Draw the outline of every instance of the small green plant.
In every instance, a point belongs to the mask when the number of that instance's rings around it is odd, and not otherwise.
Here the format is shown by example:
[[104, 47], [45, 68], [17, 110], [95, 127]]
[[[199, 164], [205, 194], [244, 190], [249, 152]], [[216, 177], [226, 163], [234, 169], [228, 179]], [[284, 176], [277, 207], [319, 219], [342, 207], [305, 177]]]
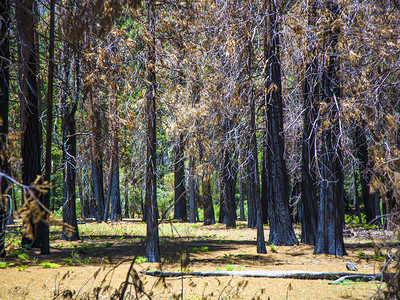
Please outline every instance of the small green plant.
[[385, 261], [386, 257], [386, 256], [379, 252], [377, 254], [373, 255], [367, 254], [362, 251], [358, 251], [357, 254], [360, 258], [363, 258], [367, 260], [371, 259], [375, 261]]
[[227, 271], [233, 271], [235, 268], [235, 266], [233, 265], [226, 265], [225, 267]]
[[0, 269], [6, 269], [11, 266], [15, 264], [14, 263], [0, 262]]
[[238, 270], [242, 271], [240, 270], [244, 270], [246, 266], [240, 266], [239, 265]]
[[135, 259], [135, 263], [139, 264], [142, 263], [146, 262], [149, 260], [145, 257], [140, 256]]
[[226, 262], [230, 264], [233, 263], [233, 259], [234, 255], [232, 254], [228, 254], [224, 253], [224, 258], [226, 261]]
[[362, 257], [366, 256], [366, 253], [365, 255], [364, 251], [361, 250], [357, 252], [357, 256]]
[[21, 254], [17, 254], [19, 255], [17, 256], [19, 260], [24, 261], [28, 261], [30, 258], [28, 254], [24, 253], [19, 253]]
[[270, 251], [273, 253], [277, 253], [277, 248], [274, 244], [270, 244]]
[[218, 267], [217, 266], [216, 271], [222, 271], [222, 269]]
[[61, 266], [61, 265], [47, 261], [41, 263], [39, 264], [45, 268], [57, 268]]
[[194, 253], [204, 252], [209, 253], [209, 248], [208, 246], [204, 246], [200, 248], [196, 247], [191, 247], [189, 250], [189, 252]]
[[89, 264], [92, 262], [91, 259], [92, 258], [84, 258], [84, 260], [80, 254], [76, 252], [72, 252], [70, 255], [70, 257], [64, 259], [65, 264], [68, 265], [78, 265]]
[[104, 255], [104, 252], [100, 251], [96, 251], [98, 252], [94, 252], [93, 255], [94, 257], [98, 257]]
[[25, 265], [19, 265], [21, 266], [18, 266], [15, 268], [19, 271], [23, 271], [29, 266]]
[[189, 268], [185, 268], [187, 269], [182, 270], [182, 273], [193, 273], [193, 270]]
[[55, 243], [54, 248], [59, 249], [63, 249], [64, 248], [64, 244], [56, 244]]
[[217, 243], [220, 244], [227, 244], [231, 242], [228, 240], [218, 240]]

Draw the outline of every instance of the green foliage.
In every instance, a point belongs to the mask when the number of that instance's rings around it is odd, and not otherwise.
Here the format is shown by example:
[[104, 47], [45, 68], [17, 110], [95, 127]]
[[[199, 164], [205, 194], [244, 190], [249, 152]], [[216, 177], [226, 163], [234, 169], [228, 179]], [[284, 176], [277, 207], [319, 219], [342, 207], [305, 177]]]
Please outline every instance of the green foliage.
[[331, 282], [328, 284], [333, 285], [351, 285], [355, 284], [355, 281], [350, 280], [346, 279], [341, 281], [335, 282]]
[[164, 190], [160, 188], [157, 188], [157, 201], [160, 214], [160, 217], [168, 219], [172, 219], [173, 217], [173, 212], [174, 194], [174, 190]]
[[231, 265], [226, 265], [225, 268], [227, 271], [233, 271], [236, 267], [237, 266]]
[[270, 251], [273, 253], [277, 253], [277, 247], [273, 244], [268, 245], [270, 246]]
[[208, 246], [204, 246], [200, 248], [196, 247], [191, 247], [189, 250], [189, 252], [193, 253], [197, 253], [202, 252], [209, 253], [209, 248]]
[[30, 258], [28, 254], [24, 253], [21, 253], [17, 255], [18, 259], [22, 261], [28, 261]]
[[193, 270], [189, 268], [185, 268], [187, 269], [183, 269], [182, 272], [183, 273], [189, 273], [187, 274], [193, 273]]
[[45, 268], [57, 268], [61, 266], [61, 265], [47, 261], [41, 263], [39, 264]]
[[226, 262], [232, 264], [230, 263], [234, 263], [233, 262], [234, 255], [232, 254], [228, 254], [224, 253], [224, 258]]
[[373, 255], [367, 254], [363, 251], [362, 252], [361, 250], [357, 252], [357, 256], [364, 259], [368, 260], [381, 261], [385, 261], [387, 257], [387, 256], [379, 252]]
[[361, 250], [357, 252], [357, 256], [358, 256], [362, 257], [366, 255], [364, 252], [364, 251]]
[[19, 265], [21, 266], [18, 266], [15, 268], [19, 271], [23, 271], [29, 266], [25, 265]]
[[7, 269], [9, 267], [14, 265], [14, 263], [1, 262], [0, 260], [0, 269]]
[[145, 257], [140, 256], [136, 258], [135, 261], [136, 264], [144, 263], [148, 261], [149, 260]]
[[[366, 217], [364, 213], [361, 213], [361, 223], [359, 217], [359, 216], [355, 214], [351, 215], [345, 214], [345, 220], [346, 224], [350, 224], [353, 226], [360, 227], [358, 226], [366, 226]], [[362, 222], [362, 225], [361, 224]]]
[[91, 258], [83, 258], [80, 254], [76, 252], [72, 252], [70, 255], [70, 257], [64, 259], [65, 264], [68, 265], [79, 265], [90, 264], [92, 263]]

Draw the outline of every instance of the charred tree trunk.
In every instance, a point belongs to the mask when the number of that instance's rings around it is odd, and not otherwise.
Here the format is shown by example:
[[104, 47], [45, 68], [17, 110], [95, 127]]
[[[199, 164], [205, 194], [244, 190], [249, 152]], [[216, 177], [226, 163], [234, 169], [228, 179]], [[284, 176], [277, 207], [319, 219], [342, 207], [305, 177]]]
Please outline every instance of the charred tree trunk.
[[[46, 111], [47, 115], [46, 128], [46, 142], [45, 165], [45, 169], [44, 180], [50, 183], [51, 172], [52, 168], [51, 167], [52, 163], [51, 159], [52, 141], [53, 117], [53, 97], [54, 67], [55, 69], [54, 60], [54, 50], [55, 28], [55, 0], [50, 0], [50, 9], [49, 40], [49, 44], [48, 81], [48, 86], [46, 100]], [[43, 238], [42, 236], [43, 241], [41, 249], [42, 254], [50, 254], [49, 241], [49, 229], [46, 225], [42, 227]], [[43, 197], [43, 204], [46, 208], [50, 208], [50, 189]]]
[[232, 122], [229, 118], [225, 117], [224, 122], [223, 129], [225, 133], [225, 138], [223, 156], [222, 162], [221, 181], [221, 192], [223, 204], [223, 209], [224, 217], [222, 221], [226, 224], [227, 228], [232, 228], [236, 227], [236, 202], [235, 197], [236, 183], [237, 173], [234, 161], [234, 155], [231, 150], [233, 141], [232, 140], [233, 138], [229, 135], [232, 129], [231, 122]]
[[225, 150], [224, 157], [223, 162], [224, 160], [224, 167], [222, 171], [222, 175], [223, 181], [222, 179], [223, 199], [224, 209], [225, 215], [224, 222], [228, 228], [236, 228], [236, 218], [237, 220], [236, 211], [235, 195], [236, 181], [236, 170], [234, 170], [234, 163], [232, 160], [232, 155], [229, 151]]
[[246, 221], [245, 210], [245, 201], [244, 197], [245, 193], [245, 182], [243, 179], [243, 168], [242, 163], [239, 159], [239, 170], [238, 168], [239, 176], [239, 201], [240, 217], [240, 221]]
[[[10, 9], [9, 0], [2, 0], [0, 3], [0, 41], [2, 41], [0, 45], [0, 171], [8, 175], [10, 171], [8, 161], [4, 153], [6, 149], [7, 137], [9, 129], [8, 112], [9, 114], [9, 56], [10, 58], [9, 49], [9, 33]], [[8, 186], [6, 179], [0, 176], [0, 257], [5, 257], [6, 253], [4, 248], [5, 236], [5, 226], [7, 219], [7, 215], [12, 208], [12, 206], [4, 195]]]
[[281, 70], [279, 49], [280, 45], [279, 36], [279, 18], [277, 5], [275, 0], [266, 0], [267, 14], [265, 21], [265, 61], [267, 65], [266, 72], [266, 91], [267, 115], [268, 121], [267, 128], [269, 157], [268, 166], [268, 185], [271, 190], [271, 198], [269, 202], [269, 215], [270, 231], [269, 244], [280, 245], [291, 245], [298, 244], [292, 225], [289, 207], [289, 185], [284, 154], [283, 115], [283, 106], [281, 80]]
[[[17, 0], [15, 7], [15, 14], [18, 42], [18, 81], [21, 116], [21, 147], [22, 169], [22, 184], [29, 185], [34, 182], [41, 173], [41, 150], [42, 140], [41, 127], [39, 118], [40, 104], [38, 84], [38, 75], [39, 71], [38, 56], [36, 52], [36, 45], [35, 41], [37, 21], [35, 14], [35, 0], [29, 0], [25, 1]], [[22, 245], [32, 245], [35, 247], [40, 247], [41, 243], [37, 236], [38, 232], [36, 224], [31, 224], [36, 236], [33, 244], [28, 238], [23, 238]]]
[[156, 62], [155, 43], [155, 27], [156, 23], [155, 4], [154, 0], [149, 0], [148, 5], [148, 27], [150, 38], [147, 47], [147, 68], [148, 72], [147, 79], [147, 105], [146, 109], [147, 115], [147, 128], [146, 132], [147, 140], [147, 157], [146, 180], [146, 188], [145, 209], [147, 209], [146, 215], [147, 227], [147, 233], [146, 256], [149, 262], [160, 262], [160, 257], [158, 224], [157, 215], [158, 217], [156, 174], [156, 143], [157, 145], [156, 136], [156, 73], [155, 66]]
[[119, 163], [118, 154], [112, 154], [111, 161], [111, 170], [109, 187], [110, 191], [110, 201], [111, 205], [110, 218], [111, 221], [121, 221], [122, 219], [122, 214], [121, 203], [119, 183]]
[[260, 197], [260, 182], [258, 162], [258, 155], [256, 130], [255, 100], [253, 82], [253, 44], [251, 32], [251, 1], [248, 1], [247, 20], [245, 33], [246, 37], [246, 68], [248, 87], [248, 92], [247, 92], [249, 107], [249, 138], [248, 143], [249, 147], [248, 152], [248, 192], [248, 201], [252, 201], [255, 208], [256, 217], [257, 239], [257, 253], [267, 253], [264, 232], [262, 216], [262, 205]]
[[[94, 88], [93, 83], [89, 76], [93, 68], [93, 62], [90, 61], [90, 57], [85, 59], [86, 84], [85, 82], [87, 100], [88, 104], [89, 120], [90, 146], [92, 186], [94, 198], [93, 205], [92, 207], [94, 212], [95, 218], [98, 223], [102, 222], [105, 212], [104, 182], [103, 173], [103, 156], [101, 144], [102, 139], [101, 132], [101, 123], [100, 102], [98, 96], [96, 96], [93, 90]], [[91, 48], [91, 44], [89, 33], [86, 36], [86, 47]], [[94, 30], [90, 29], [89, 32]]]
[[327, 28], [326, 36], [327, 40], [326, 43], [327, 59], [325, 63], [322, 78], [322, 94], [323, 100], [329, 107], [322, 121], [328, 124], [322, 131], [321, 142], [320, 171], [321, 179], [320, 199], [318, 221], [318, 228], [314, 254], [318, 254], [322, 253], [340, 256], [346, 255], [343, 238], [344, 212], [344, 186], [343, 163], [340, 138], [341, 132], [339, 116], [339, 102], [340, 93], [339, 80], [337, 74], [339, 67], [336, 50], [340, 28], [333, 25], [339, 12], [339, 7], [331, 0], [326, 1], [328, 18], [332, 23]]
[[[267, 140], [267, 136], [266, 131], [265, 129], [264, 136], [262, 142], [262, 155], [263, 153], [262, 160], [261, 182], [261, 192], [262, 214], [262, 220], [264, 224], [268, 224], [268, 214], [269, 216], [268, 208], [270, 196], [269, 192], [270, 190], [268, 186], [268, 159]], [[267, 124], [267, 120], [265, 120], [265, 124]]]
[[[124, 218], [129, 218], [129, 193], [128, 182], [128, 178], [129, 178], [126, 173], [126, 169], [125, 171], [125, 175], [124, 190]], [[132, 218], [134, 218], [134, 214], [132, 211]]]
[[356, 125], [356, 154], [360, 164], [359, 170], [360, 170], [361, 193], [361, 197], [364, 204], [365, 210], [366, 222], [369, 223], [376, 222], [377, 224], [382, 223], [376, 218], [380, 215], [380, 211], [379, 198], [377, 193], [370, 194], [370, 186], [369, 184], [373, 173], [372, 166], [373, 162], [369, 159], [368, 152], [368, 146], [366, 136], [360, 127], [360, 125]]
[[[112, 93], [109, 106], [111, 118], [110, 121], [111, 145], [111, 163], [110, 170], [109, 193], [111, 206], [110, 217], [110, 221], [121, 221], [122, 219], [121, 198], [120, 193], [119, 170], [119, 142], [118, 138], [119, 128], [119, 123], [117, 115], [118, 111], [118, 104], [117, 97], [116, 93]], [[113, 81], [116, 82], [116, 79]], [[116, 89], [116, 87], [113, 88]]]
[[308, 38], [308, 44], [309, 48], [308, 53], [312, 53], [311, 62], [307, 64], [304, 77], [303, 88], [303, 130], [302, 153], [302, 168], [300, 209], [301, 213], [301, 223], [302, 233], [301, 242], [310, 245], [315, 245], [317, 228], [318, 212], [318, 208], [316, 186], [316, 162], [315, 155], [317, 108], [319, 94], [318, 73], [318, 61], [316, 55], [315, 43], [313, 33], [315, 25], [316, 11], [316, 5], [314, 0], [309, 5], [309, 17], [308, 22], [311, 32]]
[[175, 139], [174, 150], [174, 176], [175, 174], [174, 181], [175, 194], [174, 211], [174, 219], [182, 220], [183, 221], [187, 221], [187, 215], [186, 186], [185, 177], [184, 154], [183, 135], [181, 134]]
[[87, 216], [89, 209], [88, 204], [85, 198], [83, 190], [83, 183], [82, 172], [82, 168], [80, 165], [80, 163], [76, 162], [76, 170], [78, 189], [78, 195], [80, 200], [81, 210], [81, 217], [84, 221], [88, 216]]
[[63, 81], [63, 91], [61, 94], [59, 107], [61, 114], [63, 137], [63, 224], [63, 229], [62, 238], [68, 241], [79, 240], [79, 234], [77, 225], [76, 210], [76, 127], [75, 114], [78, 102], [79, 86], [79, 63], [75, 56], [75, 77], [72, 84], [75, 94], [73, 97], [76, 99], [71, 99], [71, 95], [67, 94], [70, 84], [71, 62], [70, 58], [72, 54], [69, 46], [66, 41], [62, 43], [62, 56], [61, 77]]
[[79, 235], [76, 214], [76, 188], [75, 184], [76, 176], [76, 135], [75, 114], [75, 110], [71, 107], [68, 106], [62, 109], [63, 142], [63, 161], [64, 171], [63, 194], [63, 231], [62, 238], [69, 241], [79, 240]]
[[195, 164], [194, 157], [190, 155], [189, 160], [189, 211], [189, 223], [195, 223], [196, 221], [197, 206], [196, 199], [196, 187], [197, 189], [195, 170]]
[[212, 199], [212, 195], [210, 179], [210, 174], [206, 173], [205, 173], [203, 177], [202, 184], [203, 197], [204, 211], [204, 225], [211, 225], [215, 224], [215, 217], [213, 203]]

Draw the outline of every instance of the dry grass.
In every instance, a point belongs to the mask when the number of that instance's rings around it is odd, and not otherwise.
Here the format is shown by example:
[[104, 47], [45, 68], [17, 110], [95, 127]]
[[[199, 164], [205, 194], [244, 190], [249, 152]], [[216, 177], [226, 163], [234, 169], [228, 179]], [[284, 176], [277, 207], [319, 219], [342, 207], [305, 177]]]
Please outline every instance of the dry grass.
[[[140, 274], [141, 270], [187, 271], [244, 270], [292, 270], [315, 271], [346, 272], [346, 261], [357, 264], [360, 273], [380, 273], [385, 253], [377, 254], [373, 243], [383, 241], [387, 237], [381, 237], [373, 242], [367, 234], [360, 237], [350, 235], [345, 239], [348, 256], [340, 258], [324, 255], [312, 255], [313, 247], [306, 245], [288, 247], [279, 245], [273, 253], [268, 246], [268, 254], [260, 255], [256, 253], [256, 231], [245, 228], [245, 224], [239, 222], [239, 228], [226, 230], [224, 225], [206, 226], [199, 224], [185, 224], [179, 223], [163, 224], [160, 228], [161, 249], [163, 260], [161, 264], [145, 263], [144, 251], [145, 225], [139, 221], [127, 220], [119, 223], [101, 224], [89, 223], [80, 225], [80, 230], [83, 240], [76, 242], [67, 242], [57, 239], [61, 234], [52, 229], [51, 255], [44, 257], [39, 255], [36, 250], [27, 250], [25, 259], [21, 258], [22, 250], [15, 247], [5, 261], [12, 265], [5, 269], [0, 269], [0, 299], [96, 299], [118, 299], [123, 291], [126, 299], [239, 299], [324, 299], [365, 299], [374, 295], [380, 286], [379, 282], [345, 282], [338, 285], [331, 285], [326, 280], [304, 280], [226, 277], [206, 278], [187, 276], [162, 280]], [[268, 237], [268, 227], [264, 228]]]

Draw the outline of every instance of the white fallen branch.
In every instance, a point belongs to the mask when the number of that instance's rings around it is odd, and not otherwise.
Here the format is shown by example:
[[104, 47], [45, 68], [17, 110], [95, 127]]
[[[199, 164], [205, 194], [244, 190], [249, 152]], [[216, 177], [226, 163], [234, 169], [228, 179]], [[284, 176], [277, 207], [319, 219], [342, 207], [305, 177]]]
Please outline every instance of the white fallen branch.
[[359, 274], [339, 272], [321, 272], [299, 271], [273, 271], [255, 270], [250, 271], [216, 271], [194, 272], [172, 272], [150, 271], [142, 271], [143, 274], [152, 276], [161, 277], [170, 277], [193, 276], [229, 276], [252, 277], [279, 278], [306, 279], [340, 280], [341, 279], [366, 281], [377, 280], [381, 280], [381, 274]]

